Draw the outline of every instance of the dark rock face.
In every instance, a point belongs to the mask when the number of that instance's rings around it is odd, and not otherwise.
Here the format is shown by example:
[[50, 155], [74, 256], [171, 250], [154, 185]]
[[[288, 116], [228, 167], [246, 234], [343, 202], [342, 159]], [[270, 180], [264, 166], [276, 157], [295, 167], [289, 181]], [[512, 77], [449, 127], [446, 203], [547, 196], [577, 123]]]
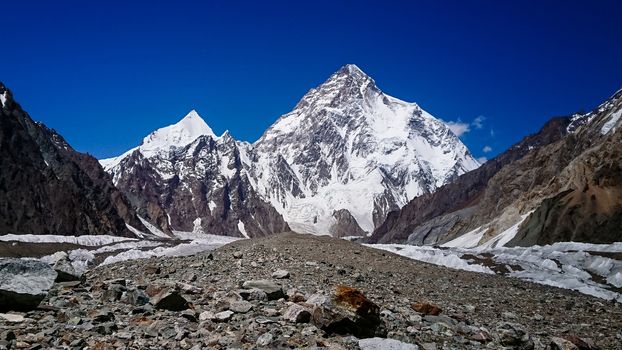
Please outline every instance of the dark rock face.
[[[536, 134], [527, 136], [521, 141], [503, 153], [485, 163], [481, 167], [460, 176], [454, 181], [437, 189], [434, 193], [424, 195], [414, 199], [400, 210], [394, 211], [390, 213], [384, 223], [377, 228], [369, 239], [370, 243], [404, 242], [408, 239], [415, 244], [436, 243], [435, 235], [429, 235], [433, 230], [438, 233], [446, 232], [449, 227], [465, 232], [464, 215], [459, 212], [478, 205], [481, 200], [487, 187], [489, 180], [499, 172], [501, 168], [523, 157], [532, 150], [545, 146], [559, 140], [565, 135], [567, 126], [569, 122], [569, 118], [553, 118]], [[429, 223], [427, 228], [423, 225], [434, 218], [438, 218], [437, 223]], [[448, 214], [454, 214], [446, 218], [439, 218]], [[418, 233], [409, 238], [413, 232]]]
[[104, 172], [96, 159], [88, 155], [77, 152], [71, 148], [63, 138], [53, 130], [33, 121], [12, 98], [12, 94], [0, 82], [0, 94], [6, 93], [7, 99], [0, 109], [0, 191], [0, 233], [77, 235], [82, 234], [111, 234], [129, 236], [134, 236], [126, 227], [126, 223], [138, 228], [143, 228], [130, 205], [119, 191], [113, 185], [108, 174]]
[[616, 132], [602, 144], [585, 152], [571, 162], [559, 176], [563, 179], [568, 179], [572, 185], [543, 200], [535, 210], [525, 221], [514, 238], [509, 244], [522, 246], [551, 244], [557, 241], [566, 241], [604, 243], [619, 241], [622, 236], [620, 229], [622, 225], [622, 154], [620, 147], [622, 140], [622, 132]]
[[48, 290], [52, 287], [58, 274], [47, 264], [39, 261], [8, 258], [2, 258], [0, 261], [0, 312], [11, 311], [27, 311], [35, 309], [47, 294]]
[[583, 116], [551, 119], [539, 133], [525, 139], [478, 169], [459, 177], [454, 183], [444, 186], [432, 194], [416, 198], [401, 210], [390, 214], [387, 220], [376, 230], [371, 238], [371, 242], [405, 242], [417, 244], [436, 244], [445, 242], [483, 225], [489, 225], [484, 238], [494, 236], [500, 232], [494, 220], [516, 213], [525, 213], [535, 210], [519, 228], [519, 232], [508, 245], [548, 244], [559, 241], [576, 241], [608, 243], [620, 240], [621, 205], [620, 198], [622, 180], [620, 176], [621, 153], [620, 142], [620, 127], [606, 128], [616, 123], [614, 117], [622, 108], [622, 91], [618, 91], [615, 95], [593, 111]]
[[341, 209], [334, 212], [333, 215], [336, 221], [332, 226], [330, 231], [334, 237], [358, 236], [364, 236], [366, 233], [358, 224], [356, 220], [350, 213], [347, 209]]
[[144, 218], [159, 225], [179, 231], [201, 231], [206, 233], [241, 237], [245, 236], [254, 237], [288, 231], [289, 228], [279, 213], [268, 203], [261, 198], [253, 188], [246, 172], [243, 168], [241, 152], [244, 145], [234, 140], [228, 133], [217, 139], [209, 135], [201, 136], [188, 145], [170, 152], [165, 152], [147, 157], [138, 149], [120, 162], [113, 171], [117, 187], [122, 190]]

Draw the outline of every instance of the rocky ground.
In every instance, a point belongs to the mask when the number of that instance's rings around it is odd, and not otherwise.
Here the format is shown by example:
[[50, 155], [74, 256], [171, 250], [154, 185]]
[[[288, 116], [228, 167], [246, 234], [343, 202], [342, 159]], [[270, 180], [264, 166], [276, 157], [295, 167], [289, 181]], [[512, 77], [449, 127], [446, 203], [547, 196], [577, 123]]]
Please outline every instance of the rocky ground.
[[[0, 348], [23, 349], [61, 348], [78, 349], [193, 349], [316, 348], [339, 349], [480, 349], [620, 349], [622, 341], [622, 305], [574, 292], [498, 276], [449, 269], [419, 262], [343, 240], [326, 237], [286, 234], [258, 239], [237, 241], [214, 251], [187, 257], [149, 259], [123, 262], [96, 268], [88, 272], [83, 281], [56, 283], [38, 308], [31, 311], [0, 314]], [[388, 337], [397, 341], [383, 341], [376, 338]]]

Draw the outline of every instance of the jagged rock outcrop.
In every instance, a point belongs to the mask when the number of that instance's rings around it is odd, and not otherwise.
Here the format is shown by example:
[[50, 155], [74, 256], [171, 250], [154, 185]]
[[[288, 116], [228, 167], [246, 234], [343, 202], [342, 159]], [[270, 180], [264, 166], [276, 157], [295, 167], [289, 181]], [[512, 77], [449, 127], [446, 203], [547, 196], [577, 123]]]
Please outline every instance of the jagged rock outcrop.
[[133, 236], [126, 223], [138, 229], [144, 229], [132, 208], [120, 192], [114, 187], [109, 176], [94, 157], [75, 151], [59, 134], [40, 123], [34, 122], [26, 112], [14, 100], [10, 91], [0, 82], [0, 170], [0, 234], [58, 234], [63, 235], [108, 234]]

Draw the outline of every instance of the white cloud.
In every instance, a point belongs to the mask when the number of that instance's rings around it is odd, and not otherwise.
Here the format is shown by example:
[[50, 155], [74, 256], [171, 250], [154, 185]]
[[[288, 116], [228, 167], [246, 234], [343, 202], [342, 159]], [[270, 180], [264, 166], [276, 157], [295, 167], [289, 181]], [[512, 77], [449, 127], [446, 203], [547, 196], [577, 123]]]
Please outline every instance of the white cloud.
[[482, 151], [485, 153], [488, 153], [492, 151], [492, 148], [490, 146], [486, 145], [483, 149]]
[[490, 132], [491, 137], [495, 137], [495, 133], [493, 129], [491, 127]]
[[463, 123], [459, 118], [457, 121], [453, 121], [445, 122], [446, 124], [449, 128], [456, 136], [460, 137], [464, 134], [470, 132], [470, 127], [468, 123]]
[[485, 157], [481, 157], [477, 158], [477, 161], [481, 164], [482, 164], [486, 163], [488, 159]]
[[483, 127], [483, 123], [486, 118], [483, 116], [479, 116], [475, 118], [471, 124], [477, 129], [482, 129]]

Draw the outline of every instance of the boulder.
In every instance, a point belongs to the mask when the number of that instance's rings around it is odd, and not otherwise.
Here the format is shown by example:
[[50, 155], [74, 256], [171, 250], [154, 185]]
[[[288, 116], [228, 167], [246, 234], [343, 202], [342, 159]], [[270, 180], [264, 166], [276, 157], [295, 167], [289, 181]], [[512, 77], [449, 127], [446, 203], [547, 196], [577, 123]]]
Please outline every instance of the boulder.
[[15, 311], [29, 311], [35, 309], [45, 297], [52, 286], [57, 276], [57, 272], [44, 262], [11, 258], [0, 258], [0, 312], [12, 310]]
[[272, 273], [272, 277], [276, 279], [285, 279], [290, 277], [290, 275], [289, 271], [281, 269], [277, 270]]
[[166, 288], [151, 298], [151, 303], [158, 309], [163, 309], [171, 311], [180, 311], [188, 309], [189, 305], [188, 301], [176, 290], [170, 288]]
[[248, 289], [258, 289], [266, 293], [268, 300], [277, 300], [286, 296], [281, 286], [271, 281], [267, 280], [251, 280], [243, 282], [243, 288]]
[[84, 275], [82, 273], [76, 270], [69, 258], [68, 254], [64, 252], [60, 252], [56, 261], [53, 265], [53, 269], [57, 272], [56, 282], [63, 282], [80, 281]]
[[442, 311], [443, 310], [436, 305], [426, 302], [419, 302], [411, 305], [411, 308], [415, 311], [421, 314], [426, 315], [438, 316]]
[[534, 349], [534, 343], [531, 337], [524, 326], [514, 323], [504, 322], [499, 324], [496, 330], [498, 334], [499, 338], [499, 342], [504, 346], [510, 349], [521, 350], [530, 350]]
[[380, 308], [374, 303], [369, 300], [359, 291], [353, 288], [341, 285], [336, 287], [329, 295], [319, 294], [314, 294], [307, 300], [307, 304], [312, 307], [312, 322], [317, 326], [329, 334], [350, 334], [360, 338], [369, 338], [379, 336], [381, 337], [386, 336], [386, 329], [380, 317]]
[[283, 315], [283, 319], [290, 322], [295, 323], [308, 323], [311, 318], [311, 313], [304, 307], [300, 305], [296, 304], [291, 304], [287, 309]]

